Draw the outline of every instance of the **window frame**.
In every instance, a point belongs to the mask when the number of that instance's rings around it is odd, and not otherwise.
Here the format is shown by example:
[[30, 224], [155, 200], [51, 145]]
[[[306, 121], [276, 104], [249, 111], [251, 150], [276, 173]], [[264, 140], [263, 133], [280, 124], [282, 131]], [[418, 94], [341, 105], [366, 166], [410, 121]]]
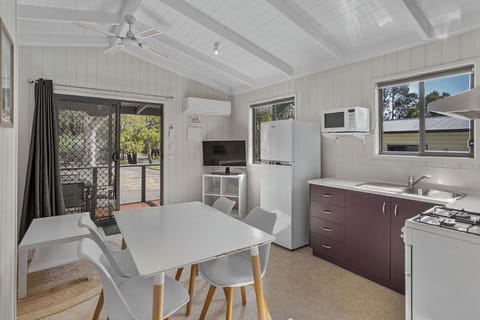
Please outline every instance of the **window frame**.
[[[396, 79], [389, 81], [376, 82], [377, 103], [378, 105], [377, 114], [378, 118], [379, 138], [378, 140], [379, 144], [378, 154], [381, 155], [407, 156], [434, 157], [475, 158], [475, 133], [474, 120], [470, 120], [469, 140], [471, 144], [469, 152], [453, 152], [431, 151], [425, 151], [425, 138], [426, 134], [425, 125], [426, 120], [425, 115], [426, 106], [425, 99], [425, 82], [433, 79], [464, 74], [470, 74], [470, 90], [475, 88], [475, 69], [474, 65], [467, 65], [467, 66], [427, 73], [420, 74], [404, 78]], [[419, 138], [418, 152], [398, 151], [388, 151], [384, 150], [383, 142], [384, 138], [383, 123], [384, 122], [383, 115], [383, 88], [409, 83], [418, 81], [419, 85], [419, 128], [418, 132]]]
[[293, 102], [294, 106], [294, 115], [293, 119], [297, 118], [296, 117], [296, 97], [294, 95], [288, 96], [283, 98], [279, 98], [274, 100], [270, 100], [263, 102], [250, 105], [251, 119], [250, 123], [252, 127], [251, 130], [252, 138], [251, 149], [252, 159], [251, 157], [252, 164], [259, 164], [261, 163], [260, 159], [256, 159], [256, 153], [255, 155], [256, 145], [256, 116], [255, 109], [269, 107], [273, 107], [272, 114], [272, 121], [277, 121], [276, 117], [277, 115], [274, 106], [282, 103]]

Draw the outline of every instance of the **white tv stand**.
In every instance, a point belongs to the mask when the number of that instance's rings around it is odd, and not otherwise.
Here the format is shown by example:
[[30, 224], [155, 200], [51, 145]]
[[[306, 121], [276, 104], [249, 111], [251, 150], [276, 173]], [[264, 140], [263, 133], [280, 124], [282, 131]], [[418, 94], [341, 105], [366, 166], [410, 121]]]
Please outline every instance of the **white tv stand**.
[[246, 199], [246, 173], [232, 173], [228, 175], [220, 173], [210, 173], [208, 174], [203, 174], [202, 179], [202, 201], [206, 204], [211, 206], [220, 197], [224, 197], [236, 202], [236, 203], [232, 211], [232, 216], [239, 218], [246, 216], [246, 208], [247, 204]]

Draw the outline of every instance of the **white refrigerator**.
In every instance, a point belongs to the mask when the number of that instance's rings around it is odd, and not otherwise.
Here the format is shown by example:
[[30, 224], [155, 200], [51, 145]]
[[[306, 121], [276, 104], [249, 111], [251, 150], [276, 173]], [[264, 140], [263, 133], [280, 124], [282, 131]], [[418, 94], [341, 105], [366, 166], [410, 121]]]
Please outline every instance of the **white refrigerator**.
[[260, 157], [261, 161], [260, 194], [260, 205], [263, 209], [277, 213], [278, 218], [274, 231], [276, 239], [275, 243], [290, 250], [294, 250], [309, 243], [309, 190], [307, 180], [321, 177], [321, 165], [320, 148], [321, 140], [319, 123], [307, 122], [290, 119], [261, 123]]

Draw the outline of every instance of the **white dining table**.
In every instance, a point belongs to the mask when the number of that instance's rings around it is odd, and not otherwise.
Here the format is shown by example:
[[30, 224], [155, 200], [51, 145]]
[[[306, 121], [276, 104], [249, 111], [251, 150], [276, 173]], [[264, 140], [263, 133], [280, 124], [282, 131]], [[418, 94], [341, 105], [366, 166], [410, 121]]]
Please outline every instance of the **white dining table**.
[[244, 223], [200, 202], [187, 202], [143, 209], [115, 212], [116, 221], [141, 276], [152, 278], [153, 301], [152, 320], [161, 320], [163, 313], [163, 301], [165, 272], [182, 266], [196, 264], [244, 250], [250, 250], [258, 314], [258, 320], [270, 320], [271, 316], [264, 297], [258, 249], [259, 246], [273, 242], [275, 238], [271, 235]]
[[[88, 216], [90, 213], [81, 213], [79, 214], [71, 214], [34, 219], [30, 225], [18, 247], [18, 289], [17, 298], [24, 298], [27, 294], [27, 275], [28, 273], [68, 264], [79, 260], [75, 250], [79, 240], [90, 237], [90, 232], [84, 228], [79, 227], [78, 222], [82, 216]], [[29, 250], [35, 250], [35, 254], [29, 266], [28, 265], [28, 256]]]

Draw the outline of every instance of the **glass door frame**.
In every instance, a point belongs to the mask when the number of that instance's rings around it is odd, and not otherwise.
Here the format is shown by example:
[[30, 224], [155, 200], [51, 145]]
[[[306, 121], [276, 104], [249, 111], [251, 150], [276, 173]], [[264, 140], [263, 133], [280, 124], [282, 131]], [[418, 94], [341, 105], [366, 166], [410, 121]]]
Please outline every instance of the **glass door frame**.
[[[159, 106], [160, 110], [160, 165], [160, 205], [163, 205], [164, 195], [164, 112], [164, 104], [134, 100], [101, 98], [92, 96], [87, 96], [68, 94], [60, 94], [54, 93], [54, 107], [56, 114], [57, 129], [59, 126], [59, 115], [60, 110], [59, 105], [60, 101], [82, 102], [91, 104], [95, 103], [105, 105], [111, 105], [114, 110], [111, 115], [115, 114], [115, 143], [114, 150], [110, 150], [110, 155], [111, 159], [114, 164], [113, 167], [115, 171], [114, 176], [114, 181], [115, 206], [114, 211], [119, 211], [121, 206], [120, 201], [120, 169], [120, 161], [119, 157], [120, 153], [121, 114], [122, 102], [145, 104]], [[110, 223], [115, 220], [112, 214], [112, 217], [105, 219], [94, 221], [98, 224], [103, 224]], [[112, 146], [111, 141], [108, 146]], [[111, 140], [112, 135], [110, 135]]]

